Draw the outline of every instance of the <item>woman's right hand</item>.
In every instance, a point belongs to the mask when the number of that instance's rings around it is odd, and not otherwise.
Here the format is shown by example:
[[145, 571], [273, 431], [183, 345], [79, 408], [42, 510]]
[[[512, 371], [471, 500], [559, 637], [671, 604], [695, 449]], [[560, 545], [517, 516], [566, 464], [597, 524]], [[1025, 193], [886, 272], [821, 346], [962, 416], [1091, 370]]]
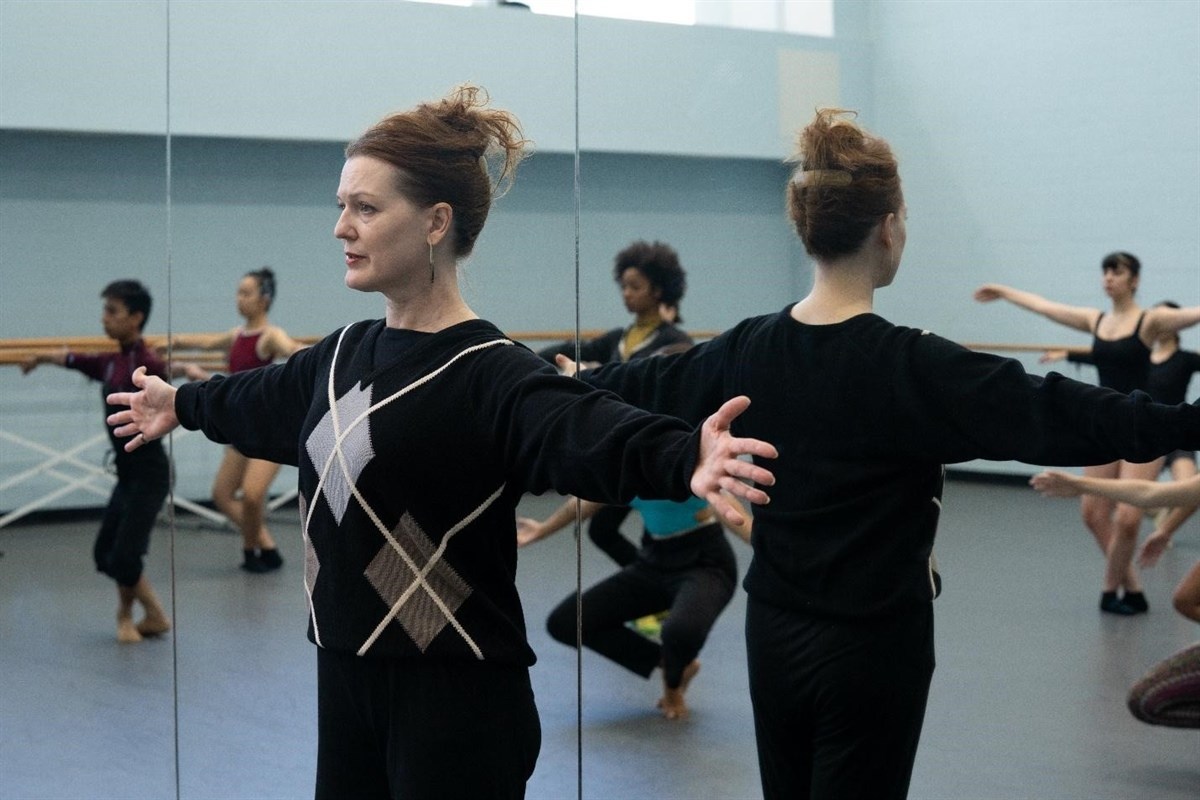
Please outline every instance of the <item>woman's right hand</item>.
[[1068, 350], [1064, 349], [1046, 350], [1039, 359], [1039, 363], [1045, 364], [1048, 363], [1052, 363], [1066, 359], [1068, 356]]
[[997, 300], [1004, 299], [1004, 291], [1005, 287], [994, 284], [985, 284], [977, 289], [974, 293], [974, 299], [979, 302], [989, 302]]
[[1043, 495], [1049, 497], [1072, 497], [1079, 496], [1082, 492], [1077, 476], [1055, 471], [1045, 471], [1032, 477], [1029, 482], [1030, 486]]
[[126, 410], [114, 413], [107, 418], [107, 423], [114, 428], [116, 436], [133, 437], [124, 447], [126, 452], [132, 452], [146, 442], [162, 438], [179, 425], [174, 406], [176, 388], [156, 376], [147, 375], [145, 367], [140, 367], [133, 373], [132, 382], [141, 390], [136, 392], [118, 392], [109, 394], [106, 399], [109, 404], [129, 406]]
[[517, 525], [517, 543], [518, 547], [524, 547], [544, 537], [541, 522], [530, 518], [518, 517], [516, 521]]
[[1162, 555], [1171, 545], [1171, 536], [1166, 534], [1160, 529], [1156, 529], [1142, 544], [1137, 556], [1138, 567], [1147, 568], [1155, 566]]

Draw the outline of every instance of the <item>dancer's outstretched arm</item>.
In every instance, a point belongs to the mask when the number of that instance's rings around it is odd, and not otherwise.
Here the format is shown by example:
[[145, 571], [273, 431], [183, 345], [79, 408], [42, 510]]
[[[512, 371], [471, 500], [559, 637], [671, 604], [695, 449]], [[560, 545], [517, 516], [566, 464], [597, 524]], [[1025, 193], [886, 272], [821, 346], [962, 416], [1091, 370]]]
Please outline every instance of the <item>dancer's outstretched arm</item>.
[[998, 284], [985, 284], [975, 291], [974, 299], [979, 302], [991, 302], [997, 300], [1004, 300], [1045, 317], [1053, 321], [1083, 332], [1092, 332], [1100, 315], [1099, 309], [1074, 306], [1052, 301], [1033, 293]]

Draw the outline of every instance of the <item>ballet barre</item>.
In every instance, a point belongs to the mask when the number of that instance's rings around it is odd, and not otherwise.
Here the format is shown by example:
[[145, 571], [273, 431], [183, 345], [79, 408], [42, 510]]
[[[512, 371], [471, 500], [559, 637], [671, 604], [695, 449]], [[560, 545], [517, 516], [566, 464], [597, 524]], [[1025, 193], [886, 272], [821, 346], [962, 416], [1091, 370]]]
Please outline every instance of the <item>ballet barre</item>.
[[[116, 478], [109, 471], [82, 458], [90, 451], [93, 459], [99, 461], [110, 446], [106, 434], [98, 434], [65, 450], [52, 448], [13, 431], [0, 430], [0, 441], [35, 453], [42, 460], [28, 469], [0, 479], [0, 491], [40, 476], [50, 477], [59, 484], [41, 496], [0, 516], [0, 529], [72, 492], [80, 491], [107, 499]], [[116, 342], [104, 336], [73, 336], [7, 339], [0, 339], [0, 365], [19, 366], [32, 357], [68, 352], [96, 353], [117, 351]], [[170, 349], [170, 337], [164, 334], [148, 334], [144, 339], [174, 365], [192, 363], [210, 372], [226, 369], [225, 352], [181, 347]], [[1088, 352], [1088, 347], [1038, 344], [990, 343], [963, 343], [969, 349], [994, 353]], [[544, 330], [540, 331], [512, 331], [507, 334], [512, 340], [531, 343], [570, 341], [576, 336], [574, 330]], [[224, 514], [177, 495], [173, 500], [177, 507], [221, 525], [229, 524]], [[298, 491], [294, 487], [271, 499], [267, 505], [269, 512], [295, 500]], [[690, 330], [696, 340], [710, 339], [720, 334], [718, 330]], [[580, 339], [587, 340], [605, 332], [600, 329], [580, 330]], [[193, 341], [218, 335], [211, 334], [180, 334], [179, 338]], [[321, 336], [293, 337], [303, 344], [314, 344]], [[172, 436], [181, 437], [192, 432], [178, 429]]]
[[[51, 355], [68, 351], [93, 353], [114, 352], [118, 349], [115, 341], [103, 336], [73, 336], [69, 337], [53, 337], [0, 339], [0, 365], [19, 366], [33, 356]], [[146, 342], [174, 362], [195, 363], [207, 369], [222, 369], [225, 364], [225, 354], [219, 351], [191, 348], [174, 348], [168, 352], [169, 336], [162, 334], [145, 335]], [[1050, 344], [978, 343], [962, 343], [968, 349], [986, 352], [1004, 353], [1008, 352], [1021, 353], [1060, 351], [1075, 353], [1089, 352], [1089, 347]], [[575, 335], [574, 330], [550, 330], [546, 331], [514, 331], [506, 333], [512, 340], [524, 342], [555, 342], [572, 340]], [[720, 330], [689, 330], [690, 335], [697, 340], [711, 339], [720, 334]], [[585, 329], [579, 332], [582, 341], [604, 334], [604, 329]], [[293, 337], [302, 344], [312, 344], [320, 340], [318, 336]], [[190, 339], [214, 336], [218, 334], [181, 334], [179, 338]]]

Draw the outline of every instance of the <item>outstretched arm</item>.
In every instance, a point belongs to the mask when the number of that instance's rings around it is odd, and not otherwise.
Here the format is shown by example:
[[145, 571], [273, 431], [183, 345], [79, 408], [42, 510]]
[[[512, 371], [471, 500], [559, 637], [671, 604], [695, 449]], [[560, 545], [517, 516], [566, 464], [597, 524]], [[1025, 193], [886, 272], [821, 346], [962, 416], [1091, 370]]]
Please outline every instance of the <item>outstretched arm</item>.
[[180, 350], [229, 350], [237, 334], [237, 329], [235, 328], [216, 334], [208, 334], [176, 335], [171, 337], [169, 341], [170, 348]]
[[273, 325], [268, 328], [264, 337], [265, 341], [264, 346], [265, 354], [273, 358], [286, 358], [307, 346], [291, 338], [282, 328]]
[[41, 364], [54, 364], [60, 366], [65, 366], [67, 354], [64, 350], [62, 353], [40, 354], [34, 355], [21, 362], [20, 367], [22, 374], [28, 374]]
[[1140, 507], [1171, 506], [1187, 505], [1200, 502], [1200, 475], [1179, 482], [1161, 483], [1147, 480], [1125, 479], [1107, 479], [1073, 475], [1056, 471], [1047, 471], [1031, 478], [1030, 485], [1045, 496], [1058, 497], [1073, 497], [1082, 494], [1095, 494]]
[[975, 291], [974, 299], [979, 302], [991, 302], [997, 300], [1004, 300], [1045, 317], [1053, 321], [1071, 328], [1085, 332], [1092, 332], [1101, 313], [1096, 309], [1068, 305], [1049, 300], [1037, 294], [998, 284], [985, 284]]
[[184, 362], [172, 361], [170, 365], [170, 374], [172, 378], [185, 377], [190, 381], [206, 380], [212, 377], [212, 373], [202, 367], [198, 364], [193, 362]]
[[1140, 567], [1153, 567], [1162, 555], [1170, 545], [1173, 535], [1182, 525], [1197, 509], [1197, 505], [1185, 505], [1172, 508], [1161, 521], [1159, 525], [1143, 543], [1137, 554], [1137, 560]]
[[605, 505], [601, 503], [573, 498], [569, 498], [543, 521], [522, 517], [517, 518], [517, 545], [523, 547], [553, 534], [575, 521], [577, 517], [582, 520], [593, 516]]
[[162, 438], [179, 425], [174, 406], [176, 388], [156, 376], [147, 375], [145, 367], [139, 367], [132, 375], [133, 384], [141, 390], [136, 392], [116, 392], [108, 395], [107, 402], [111, 404], [129, 406], [127, 410], [114, 413], [107, 418], [107, 423], [115, 428], [115, 435], [132, 438], [125, 446], [126, 452], [132, 452], [146, 442]]
[[724, 494], [722, 490], [735, 498], [740, 498], [755, 504], [766, 504], [770, 499], [765, 492], [745, 482], [749, 481], [764, 486], [772, 486], [776, 480], [769, 470], [738, 458], [745, 455], [774, 459], [779, 455], [773, 445], [756, 439], [734, 437], [729, 430], [732, 422], [750, 406], [750, 398], [739, 396], [727, 401], [702, 423], [699, 459], [691, 480], [692, 493], [705, 500], [727, 525], [735, 528], [746, 523], [743, 507]]
[[1147, 311], [1143, 326], [1143, 338], [1152, 341], [1168, 333], [1176, 332], [1200, 324], [1200, 306], [1196, 306], [1178, 309], [1167, 306], [1157, 306]]

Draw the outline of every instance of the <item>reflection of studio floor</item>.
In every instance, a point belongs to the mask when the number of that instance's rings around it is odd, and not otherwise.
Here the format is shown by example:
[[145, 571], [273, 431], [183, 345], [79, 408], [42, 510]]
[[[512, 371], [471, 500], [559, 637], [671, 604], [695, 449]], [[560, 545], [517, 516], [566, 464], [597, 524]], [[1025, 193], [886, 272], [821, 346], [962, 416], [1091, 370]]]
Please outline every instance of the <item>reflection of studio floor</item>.
[[[295, 516], [281, 513], [272, 522], [288, 561], [279, 575], [249, 576], [236, 569], [237, 537], [181, 518], [174, 540], [177, 637], [127, 647], [115, 644], [112, 585], [89, 570], [93, 521], [20, 526], [0, 532], [0, 800], [168, 798], [184, 798], [310, 798], [314, 755], [314, 650], [304, 637], [305, 608]], [[1135, 721], [1123, 706], [1125, 689], [1154, 661], [1200, 637], [1200, 630], [1169, 609], [1169, 590], [1200, 553], [1200, 538], [1193, 520], [1160, 566], [1146, 575], [1152, 612], [1134, 620], [1101, 616], [1096, 609], [1101, 559], [1079, 523], [1075, 502], [1042, 500], [1026, 489], [955, 482], [948, 485], [938, 551], [947, 591], [937, 603], [938, 664], [911, 793], [912, 798], [1195, 798], [1200, 781], [1200, 732], [1151, 728]], [[741, 638], [744, 592], [740, 590], [702, 652], [703, 669], [690, 689], [691, 720], [667, 723], [654, 709], [659, 683], [643, 681], [588, 653], [583, 657], [583, 796], [589, 798], [751, 798], [759, 796]], [[542, 625], [546, 614], [574, 585], [575, 562], [571, 535], [567, 532], [522, 553], [519, 578], [538, 664], [532, 670], [543, 724], [543, 748], [527, 796], [557, 800], [577, 796], [575, 653], [549, 640]], [[168, 528], [159, 528], [153, 544], [149, 574], [166, 595], [172, 543]], [[602, 554], [585, 544], [584, 583], [610, 569]], [[529, 498], [530, 515], [547, 514], [557, 499]], [[750, 552], [735, 541], [744, 570]]]

